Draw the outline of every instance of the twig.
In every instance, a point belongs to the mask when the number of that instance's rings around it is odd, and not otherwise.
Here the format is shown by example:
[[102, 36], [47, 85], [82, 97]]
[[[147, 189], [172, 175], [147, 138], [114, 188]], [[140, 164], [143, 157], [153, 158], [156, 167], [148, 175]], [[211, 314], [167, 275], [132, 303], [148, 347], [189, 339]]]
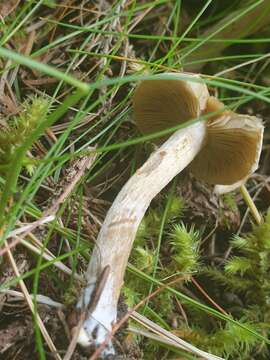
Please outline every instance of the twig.
[[[42, 304], [46, 305], [60, 309], [62, 309], [66, 306], [61, 303], [57, 302], [53, 300], [49, 297], [44, 295], [38, 294], [37, 293], [36, 298], [37, 302]], [[15, 297], [19, 298], [20, 299], [25, 299], [25, 298], [24, 294], [18, 291], [9, 289], [2, 289], [0, 292], [1, 293]], [[33, 298], [33, 295], [30, 294], [30, 297]]]
[[11, 249], [21, 242], [22, 239], [16, 236], [19, 234], [27, 232], [33, 228], [33, 226], [36, 227], [45, 224], [54, 220], [55, 218], [55, 216], [54, 215], [50, 215], [52, 216], [44, 217], [30, 224], [25, 225], [10, 232], [8, 236], [7, 235], [7, 239], [14, 237], [16, 237], [17, 238], [10, 243], [6, 247], [1, 250], [0, 251], [0, 256], [3, 256], [7, 250], [7, 249]]
[[194, 278], [195, 277], [191, 277], [191, 280], [193, 283], [202, 294], [206, 297], [208, 301], [222, 313], [225, 315], [228, 315], [225, 310], [216, 303], [205, 291], [201, 286]]

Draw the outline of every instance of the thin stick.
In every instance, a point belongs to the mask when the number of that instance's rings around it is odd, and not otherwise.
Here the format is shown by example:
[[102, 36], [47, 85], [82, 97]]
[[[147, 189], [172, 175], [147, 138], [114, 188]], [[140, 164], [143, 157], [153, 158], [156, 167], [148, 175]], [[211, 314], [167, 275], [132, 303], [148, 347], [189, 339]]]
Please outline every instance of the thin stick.
[[213, 300], [201, 286], [194, 278], [195, 277], [191, 277], [191, 280], [193, 283], [201, 293], [205, 296], [208, 301], [222, 313], [225, 315], [228, 315], [228, 313]]
[[[37, 294], [36, 297], [36, 299], [38, 303], [48, 305], [48, 306], [60, 309], [64, 309], [65, 307], [65, 305], [61, 303], [55, 301], [49, 297], [41, 294]], [[17, 299], [22, 299], [23, 301], [25, 297], [24, 294], [18, 291], [9, 289], [2, 289], [4, 290], [0, 290], [0, 293], [15, 297], [17, 302]], [[33, 300], [34, 295], [30, 294], [30, 296]]]
[[7, 239], [10, 238], [15, 237], [17, 238], [10, 243], [4, 248], [0, 250], [0, 257], [4, 255], [7, 250], [7, 248], [11, 250], [14, 247], [19, 243], [21, 242], [21, 238], [17, 237], [17, 235], [25, 232], [28, 231], [33, 228], [33, 226], [37, 227], [44, 224], [54, 220], [55, 218], [55, 216], [54, 215], [50, 215], [50, 216], [40, 219], [30, 224], [24, 225], [23, 226], [12, 231], [11, 231], [7, 237]]

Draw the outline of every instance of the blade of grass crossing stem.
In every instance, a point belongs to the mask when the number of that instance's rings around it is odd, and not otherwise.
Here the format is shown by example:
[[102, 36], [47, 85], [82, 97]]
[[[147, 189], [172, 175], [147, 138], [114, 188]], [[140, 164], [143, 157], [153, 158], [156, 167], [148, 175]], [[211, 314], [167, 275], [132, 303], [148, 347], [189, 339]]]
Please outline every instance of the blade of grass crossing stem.
[[[116, 77], [112, 79], [101, 80], [90, 84], [87, 84], [68, 75], [48, 65], [35, 61], [28, 57], [18, 54], [15, 52], [6, 49], [0, 46], [0, 56], [6, 57], [11, 59], [18, 63], [43, 72], [76, 87], [86, 94], [88, 93], [89, 89], [93, 89], [117, 84], [123, 84], [128, 82], [146, 80], [161, 79], [168, 80], [172, 79], [175, 80], [176, 76], [181, 80], [188, 80], [197, 82], [201, 81], [189, 75], [185, 74], [168, 74], [146, 75], [131, 75], [123, 77]], [[262, 94], [251, 91], [238, 86], [233, 85], [225, 83], [221, 81], [205, 78], [204, 80], [208, 85], [213, 86], [221, 87], [234, 91], [241, 92], [247, 95], [251, 95], [254, 97], [267, 102], [270, 103], [270, 99]]]
[[[184, 123], [161, 131], [131, 139], [127, 141], [105, 146], [100, 147], [95, 149], [95, 152], [99, 152], [101, 153], [110, 151], [114, 151], [122, 148], [135, 145], [140, 143], [158, 138], [176, 131], [177, 130], [190, 126], [200, 121], [206, 120], [210, 115], [204, 115], [200, 117], [189, 121]], [[31, 163], [36, 164], [46, 164], [58, 160], [65, 161], [70, 160], [79, 156], [84, 156], [89, 155], [90, 151], [79, 151], [75, 154], [66, 154], [59, 156], [55, 156], [49, 157], [45, 159], [34, 160], [30, 160]], [[263, 90], [257, 93], [251, 92], [252, 94], [247, 96], [243, 99], [239, 97], [241, 100], [229, 106], [226, 106], [226, 108], [235, 110], [239, 106], [246, 103], [254, 98], [257, 98], [262, 95], [265, 99], [266, 95], [270, 93], [269, 89], [263, 87]], [[243, 83], [239, 85], [246, 85]]]

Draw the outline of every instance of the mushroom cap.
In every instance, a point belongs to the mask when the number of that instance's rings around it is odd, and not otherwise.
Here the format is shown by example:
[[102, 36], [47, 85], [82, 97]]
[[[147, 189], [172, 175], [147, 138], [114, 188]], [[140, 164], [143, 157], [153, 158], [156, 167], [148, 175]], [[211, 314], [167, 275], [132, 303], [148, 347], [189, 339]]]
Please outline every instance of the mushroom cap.
[[213, 121], [207, 122], [207, 137], [205, 145], [189, 166], [191, 171], [197, 179], [202, 180], [211, 184], [227, 185], [231, 185], [235, 184], [236, 187], [257, 169], [262, 146], [263, 134], [263, 125], [261, 119], [251, 116], [245, 115], [241, 115], [231, 112], [224, 115]]
[[197, 179], [213, 184], [223, 185], [231, 187], [220, 188], [222, 192], [238, 187], [257, 169], [262, 146], [264, 124], [259, 118], [246, 115], [240, 115], [228, 110], [221, 111], [224, 106], [217, 98], [209, 96], [208, 89], [198, 75], [193, 75], [196, 81], [177, 79], [177, 73], [174, 79], [162, 79], [142, 81], [135, 91], [133, 100], [134, 106], [134, 119], [140, 131], [145, 134], [149, 134], [173, 127], [204, 114], [209, 114], [214, 111], [221, 114], [215, 113], [206, 120], [207, 133], [204, 145], [198, 154], [188, 167]]
[[189, 120], [197, 118], [205, 108], [209, 94], [206, 85], [201, 81], [198, 82], [199, 76], [193, 75], [197, 82], [180, 80], [177, 78], [177, 74], [172, 73], [176, 78], [168, 80], [162, 79], [142, 81], [138, 86], [135, 91], [133, 99], [134, 111], [134, 118], [137, 126], [143, 134], [149, 134], [161, 131], [176, 126]]

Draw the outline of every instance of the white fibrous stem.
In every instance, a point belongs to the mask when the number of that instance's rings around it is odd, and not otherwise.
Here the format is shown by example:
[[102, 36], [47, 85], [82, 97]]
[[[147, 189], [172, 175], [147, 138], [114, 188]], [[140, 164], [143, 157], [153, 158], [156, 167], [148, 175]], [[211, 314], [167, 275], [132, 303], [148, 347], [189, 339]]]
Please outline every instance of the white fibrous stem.
[[[86, 275], [87, 285], [78, 304], [78, 309], [89, 309], [88, 313], [79, 333], [77, 342], [83, 346], [97, 346], [103, 343], [117, 318], [117, 306], [120, 293], [128, 260], [137, 231], [139, 225], [153, 198], [179, 173], [191, 162], [203, 146], [206, 135], [206, 127], [205, 122], [200, 122], [176, 132], [159, 148], [153, 153], [145, 163], [129, 180], [123, 187], [110, 208], [101, 229], [93, 251]], [[104, 269], [108, 270], [98, 299], [92, 304], [101, 275]], [[103, 355], [115, 353], [110, 342], [104, 351]]]

